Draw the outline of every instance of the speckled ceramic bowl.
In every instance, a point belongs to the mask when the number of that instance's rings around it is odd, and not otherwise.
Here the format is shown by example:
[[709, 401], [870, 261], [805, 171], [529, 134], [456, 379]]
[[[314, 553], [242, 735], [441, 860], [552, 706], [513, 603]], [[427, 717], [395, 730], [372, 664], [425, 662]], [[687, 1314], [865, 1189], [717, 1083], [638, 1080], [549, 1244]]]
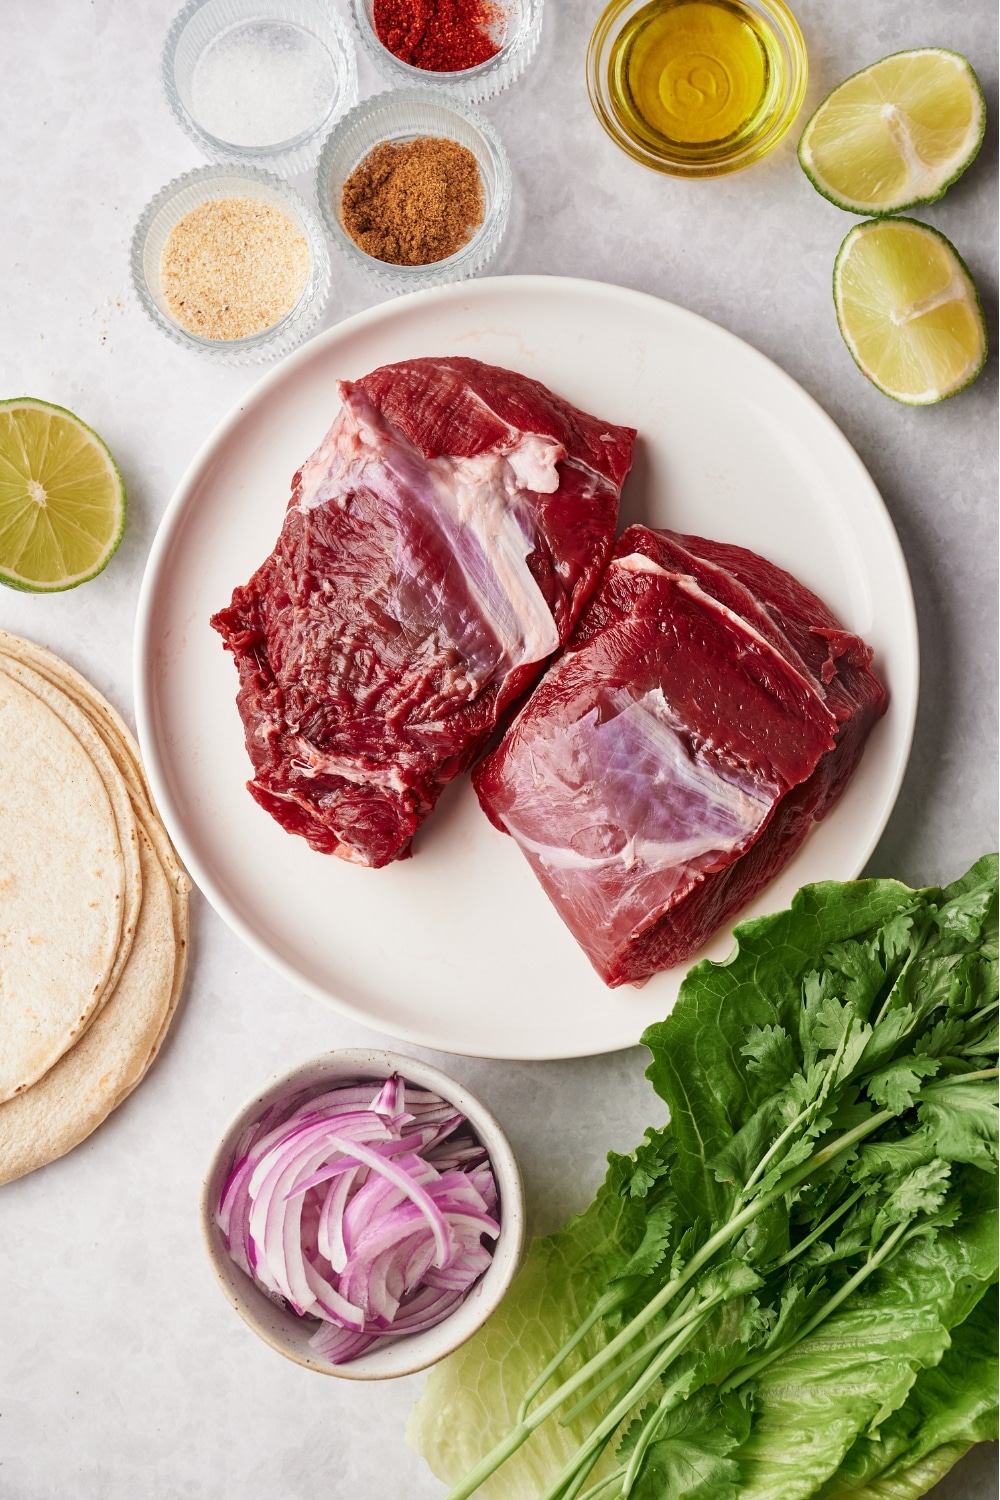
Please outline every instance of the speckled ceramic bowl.
[[[274, 1080], [242, 1108], [229, 1125], [215, 1152], [204, 1181], [201, 1204], [202, 1231], [208, 1255], [223, 1292], [247, 1325], [274, 1350], [310, 1370], [351, 1380], [380, 1380], [411, 1374], [430, 1366], [465, 1343], [496, 1309], [518, 1270], [524, 1240], [524, 1205], [521, 1175], [509, 1141], [493, 1114], [460, 1084], [424, 1062], [388, 1051], [347, 1049], [321, 1056]], [[440, 1323], [422, 1332], [381, 1340], [352, 1361], [336, 1366], [308, 1346], [317, 1324], [277, 1305], [231, 1259], [215, 1216], [221, 1193], [234, 1164], [240, 1138], [246, 1127], [273, 1105], [284, 1104], [337, 1085], [371, 1080], [375, 1087], [396, 1072], [417, 1086], [434, 1092], [460, 1110], [487, 1151], [498, 1190], [500, 1231], [489, 1267], [460, 1304]]]

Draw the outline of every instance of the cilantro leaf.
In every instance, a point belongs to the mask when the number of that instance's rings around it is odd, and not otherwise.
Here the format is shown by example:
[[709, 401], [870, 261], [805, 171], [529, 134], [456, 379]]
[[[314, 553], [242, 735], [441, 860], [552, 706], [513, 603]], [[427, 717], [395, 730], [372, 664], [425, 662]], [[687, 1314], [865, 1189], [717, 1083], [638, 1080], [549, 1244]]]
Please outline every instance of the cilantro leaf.
[[997, 1082], [987, 1079], [965, 1082], [942, 1079], [926, 1087], [922, 1094], [919, 1109], [920, 1122], [932, 1134], [938, 1154], [949, 1160], [967, 1162], [988, 1171], [995, 1170], [997, 1163]]
[[748, 1029], [746, 1041], [740, 1049], [741, 1054], [748, 1058], [747, 1069], [766, 1091], [784, 1088], [789, 1076], [798, 1071], [798, 1064], [789, 1034], [784, 1027], [776, 1025], [757, 1026], [752, 1024]]
[[894, 1225], [906, 1223], [923, 1213], [933, 1213], [943, 1204], [948, 1188], [951, 1171], [949, 1163], [936, 1159], [917, 1168], [906, 1176], [889, 1196], [873, 1223], [871, 1237], [873, 1245], [877, 1245], [887, 1230]]
[[[632, 1493], [633, 1500], [662, 1500], [666, 1494], [677, 1500], [734, 1500], [739, 1482], [739, 1466], [727, 1457], [744, 1440], [749, 1429], [750, 1413], [743, 1401], [732, 1395], [721, 1397], [704, 1388], [661, 1417], [654, 1411], [644, 1415], [645, 1422], [656, 1422], [656, 1436], [649, 1448]], [[642, 1424], [633, 1424], [619, 1448], [618, 1459], [627, 1460], [642, 1435]]]
[[619, 1280], [633, 1276], [646, 1277], [661, 1264], [670, 1246], [673, 1227], [677, 1217], [678, 1209], [675, 1200], [669, 1199], [652, 1208], [646, 1217], [643, 1238], [639, 1245], [614, 1279]]
[[941, 1065], [937, 1058], [910, 1054], [897, 1060], [875, 1073], [869, 1080], [867, 1086], [868, 1095], [876, 1104], [897, 1114], [902, 1113], [913, 1106], [924, 1080], [937, 1074]]

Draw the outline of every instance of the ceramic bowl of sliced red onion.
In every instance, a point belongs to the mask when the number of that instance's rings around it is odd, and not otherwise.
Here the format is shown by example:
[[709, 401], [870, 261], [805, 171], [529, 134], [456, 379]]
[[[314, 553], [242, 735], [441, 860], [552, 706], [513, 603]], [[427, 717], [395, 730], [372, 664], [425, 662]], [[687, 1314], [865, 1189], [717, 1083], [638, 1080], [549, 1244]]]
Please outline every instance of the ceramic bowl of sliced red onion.
[[351, 1379], [375, 1380], [415, 1373], [464, 1344], [497, 1307], [516, 1273], [523, 1245], [524, 1209], [520, 1172], [510, 1144], [493, 1115], [463, 1087], [426, 1063], [386, 1051], [352, 1049], [327, 1054], [274, 1081], [239, 1112], [220, 1143], [206, 1177], [202, 1197], [202, 1226], [208, 1253], [224, 1293], [245, 1321], [268, 1345], [306, 1368]]

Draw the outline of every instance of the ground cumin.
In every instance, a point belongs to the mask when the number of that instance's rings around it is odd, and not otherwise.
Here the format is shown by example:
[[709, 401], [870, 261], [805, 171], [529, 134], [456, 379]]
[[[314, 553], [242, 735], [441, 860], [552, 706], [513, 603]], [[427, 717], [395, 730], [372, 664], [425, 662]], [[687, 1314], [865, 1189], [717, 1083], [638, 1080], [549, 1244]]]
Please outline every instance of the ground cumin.
[[477, 159], [469, 149], [450, 139], [426, 136], [402, 143], [382, 142], [367, 156], [343, 184], [340, 218], [345, 230], [367, 255], [397, 265], [424, 265], [450, 257], [470, 240], [484, 218], [484, 194]]

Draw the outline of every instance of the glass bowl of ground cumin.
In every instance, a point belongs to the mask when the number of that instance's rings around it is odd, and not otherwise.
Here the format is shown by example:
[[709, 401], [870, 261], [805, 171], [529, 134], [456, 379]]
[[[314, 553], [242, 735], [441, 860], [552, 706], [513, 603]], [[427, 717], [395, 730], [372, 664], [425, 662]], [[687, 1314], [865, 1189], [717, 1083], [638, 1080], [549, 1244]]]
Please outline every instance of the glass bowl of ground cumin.
[[351, 0], [353, 18], [364, 48], [385, 78], [395, 85], [442, 87], [455, 98], [471, 104], [490, 98], [517, 80], [537, 50], [542, 24], [544, 0]]
[[321, 223], [310, 207], [280, 178], [259, 169], [219, 165], [196, 169], [168, 183], [145, 208], [133, 233], [130, 262], [133, 285], [141, 306], [154, 324], [174, 342], [224, 364], [241, 365], [279, 357], [301, 341], [321, 317], [329, 293], [331, 276], [329, 255]]
[[399, 89], [376, 95], [355, 108], [338, 124], [323, 147], [317, 172], [317, 197], [323, 219], [338, 251], [357, 269], [380, 286], [399, 292], [466, 279], [480, 272], [494, 254], [506, 229], [511, 195], [511, 171], [506, 152], [491, 125], [476, 112], [457, 105], [450, 97], [425, 90]]

